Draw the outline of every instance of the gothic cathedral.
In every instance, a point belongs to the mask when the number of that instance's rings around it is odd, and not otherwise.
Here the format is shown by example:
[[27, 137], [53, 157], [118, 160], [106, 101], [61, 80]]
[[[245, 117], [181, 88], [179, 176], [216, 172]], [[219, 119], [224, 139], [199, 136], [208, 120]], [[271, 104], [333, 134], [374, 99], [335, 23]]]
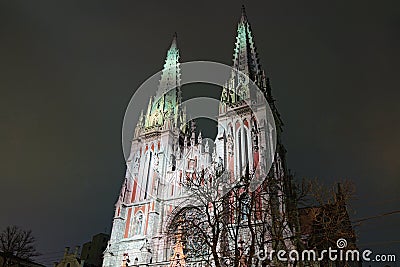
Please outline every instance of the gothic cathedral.
[[[158, 89], [159, 98], [150, 97], [147, 109], [140, 116], [134, 134], [127, 163], [127, 170], [120, 194], [115, 206], [111, 238], [104, 254], [103, 267], [132, 266], [171, 266], [171, 257], [181, 252], [180, 265], [185, 265], [180, 233], [175, 243], [168, 242], [163, 231], [167, 222], [175, 207], [167, 202], [180, 197], [182, 179], [191, 179], [195, 172], [215, 162], [234, 175], [243, 173], [251, 166], [264, 166], [271, 160], [269, 172], [265, 175], [271, 176], [281, 185], [278, 204], [280, 210], [289, 209], [292, 204], [292, 181], [287, 169], [285, 159], [285, 150], [280, 139], [283, 124], [273, 100], [269, 80], [260, 65], [250, 25], [243, 8], [238, 26], [233, 58], [233, 68], [247, 75], [261, 90], [272, 112], [275, 127], [271, 128], [269, 122], [256, 120], [244, 101], [239, 98], [245, 99], [250, 97], [250, 93], [239, 79], [233, 75], [222, 89], [218, 119], [218, 132], [213, 146], [205, 141], [192, 125], [186, 123], [186, 110], [182, 106], [179, 52], [176, 34], [168, 50]], [[264, 149], [272, 146], [271, 131], [275, 131], [276, 154], [270, 155]], [[287, 234], [294, 230], [295, 226], [289, 222], [287, 228]], [[248, 172], [255, 171], [251, 168]]]

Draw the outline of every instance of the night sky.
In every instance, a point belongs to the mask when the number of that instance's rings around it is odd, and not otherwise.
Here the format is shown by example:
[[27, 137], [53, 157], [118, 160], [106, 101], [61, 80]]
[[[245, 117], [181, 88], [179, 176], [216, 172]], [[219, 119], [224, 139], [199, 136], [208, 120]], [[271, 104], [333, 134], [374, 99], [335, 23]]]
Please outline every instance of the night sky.
[[[0, 176], [0, 230], [11, 223], [33, 230], [44, 263], [52, 263], [65, 246], [81, 245], [98, 232], [110, 231], [114, 206], [126, 171], [121, 145], [121, 130], [125, 109], [136, 88], [151, 75], [161, 69], [173, 34], [177, 31], [181, 61], [208, 60], [231, 64], [234, 41], [243, 1], [0, 1]], [[356, 197], [351, 206], [354, 220], [400, 209], [400, 105], [399, 68], [400, 56], [400, 1], [301, 1], [244, 1], [262, 64], [270, 77], [278, 108], [285, 123], [284, 143], [288, 151], [288, 165], [298, 180], [303, 177], [320, 179], [328, 184], [341, 179], [351, 179], [357, 187]], [[400, 213], [366, 221], [356, 229], [360, 248], [373, 248], [374, 252], [395, 253], [400, 251]]]

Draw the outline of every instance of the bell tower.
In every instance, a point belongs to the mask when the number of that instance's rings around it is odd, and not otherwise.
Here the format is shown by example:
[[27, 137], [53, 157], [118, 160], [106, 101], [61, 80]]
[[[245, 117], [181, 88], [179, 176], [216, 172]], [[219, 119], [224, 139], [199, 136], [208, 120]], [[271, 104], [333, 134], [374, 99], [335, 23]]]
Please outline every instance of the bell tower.
[[[288, 214], [295, 211], [295, 203], [293, 203], [292, 180], [286, 165], [286, 151], [281, 141], [283, 123], [281, 119], [273, 97], [270, 82], [260, 63], [250, 24], [243, 5], [240, 19], [237, 28], [237, 33], [234, 47], [232, 68], [235, 70], [223, 87], [219, 109], [218, 124], [218, 133], [216, 141], [217, 152], [223, 159], [226, 170], [237, 179], [248, 171], [251, 176], [263, 177], [264, 184], [256, 190], [264, 190], [274, 204], [271, 210], [271, 216], [277, 218], [283, 214]], [[296, 216], [281, 219], [288, 222], [287, 233], [294, 232], [296, 225], [295, 220], [291, 221]], [[259, 105], [267, 101], [272, 113], [274, 123], [270, 123], [272, 119], [261, 115], [266, 113], [265, 105]], [[261, 90], [262, 102], [259, 95], [255, 95], [254, 90], [250, 90], [253, 83]], [[265, 166], [271, 166], [267, 173]], [[272, 137], [276, 135], [276, 141]], [[274, 144], [276, 144], [274, 153]]]
[[159, 251], [154, 251], [153, 246], [157, 247], [157, 237], [161, 230], [162, 219], [164, 211], [161, 202], [171, 197], [170, 184], [166, 183], [169, 177], [173, 177], [175, 168], [174, 157], [179, 146], [179, 139], [182, 134], [183, 123], [185, 119], [185, 111], [181, 109], [181, 99], [179, 53], [176, 34], [175, 33], [167, 53], [156, 95], [150, 98], [146, 112], [142, 111], [135, 129], [130, 151], [130, 155], [127, 161], [127, 169], [119, 197], [116, 203], [110, 242], [104, 257], [104, 266], [115, 266], [115, 263], [123, 261], [123, 255], [129, 255], [130, 260], [142, 264], [147, 264], [153, 261], [153, 255], [157, 255]]

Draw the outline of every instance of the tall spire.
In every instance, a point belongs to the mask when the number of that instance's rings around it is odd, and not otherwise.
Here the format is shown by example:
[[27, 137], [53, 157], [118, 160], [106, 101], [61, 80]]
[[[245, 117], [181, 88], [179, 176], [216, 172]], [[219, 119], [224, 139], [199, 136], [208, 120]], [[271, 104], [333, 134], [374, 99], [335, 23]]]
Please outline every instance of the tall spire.
[[180, 107], [181, 100], [180, 79], [180, 66], [179, 59], [180, 57], [177, 42], [177, 34], [174, 33], [169, 49], [168, 49], [159, 84], [153, 103], [149, 102], [149, 108], [146, 115], [146, 128], [151, 128], [155, 126], [163, 126], [166, 121], [171, 121], [171, 117], [173, 120], [173, 126], [178, 126], [181, 112]]
[[[249, 77], [254, 82], [264, 90], [264, 85], [260, 83], [260, 78], [263, 72], [262, 72], [255, 46], [250, 25], [247, 18], [245, 7], [242, 5], [241, 16], [237, 28], [237, 33], [233, 57], [233, 68]], [[243, 76], [233, 72], [230, 78], [223, 88], [221, 99], [220, 110], [223, 113], [227, 111], [227, 106], [223, 103], [238, 103], [243, 101], [241, 100], [247, 100], [252, 97], [248, 79]]]
[[254, 81], [256, 75], [260, 73], [261, 69], [258, 58], [255, 45], [253, 39], [251, 28], [246, 15], [245, 6], [242, 6], [241, 16], [240, 20], [238, 24], [236, 40], [233, 58], [233, 67], [238, 70], [244, 73], [248, 76]]
[[180, 76], [179, 51], [177, 43], [177, 33], [175, 32], [169, 49], [168, 49], [166, 58], [164, 66], [162, 72], [159, 87], [157, 94], [162, 94], [171, 89], [176, 88], [180, 86]]

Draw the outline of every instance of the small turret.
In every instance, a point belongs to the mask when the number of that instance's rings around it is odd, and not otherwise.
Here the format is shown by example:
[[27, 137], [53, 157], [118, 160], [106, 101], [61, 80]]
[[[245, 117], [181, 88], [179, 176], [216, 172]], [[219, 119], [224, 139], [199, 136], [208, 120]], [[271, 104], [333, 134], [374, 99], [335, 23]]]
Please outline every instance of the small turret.
[[190, 141], [192, 148], [195, 144], [196, 138], [196, 125], [195, 121], [191, 121], [191, 136]]
[[210, 153], [209, 146], [209, 142], [207, 139], [206, 142], [204, 149], [205, 154], [206, 153]]
[[144, 117], [143, 110], [142, 110], [134, 132], [134, 138], [137, 138], [139, 135], [144, 125]]
[[203, 138], [202, 140], [202, 134], [200, 130], [198, 137], [197, 141], [198, 139], [198, 143], [201, 147], [202, 146], [202, 142]]

